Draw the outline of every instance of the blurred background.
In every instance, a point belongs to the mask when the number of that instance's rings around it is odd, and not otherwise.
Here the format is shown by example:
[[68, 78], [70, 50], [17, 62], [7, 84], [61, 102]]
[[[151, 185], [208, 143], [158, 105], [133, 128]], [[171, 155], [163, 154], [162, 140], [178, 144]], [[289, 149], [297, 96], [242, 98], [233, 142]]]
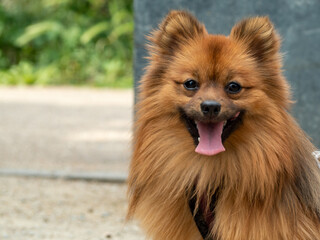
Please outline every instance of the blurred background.
[[132, 0], [84, 0], [80, 1], [68, 0], [0, 0], [0, 83], [11, 85], [23, 84], [28, 85], [81, 85], [115, 87], [132, 87], [132, 58], [133, 36], [133, 5]]
[[292, 86], [295, 103], [292, 112], [302, 127], [311, 137], [316, 146], [320, 147], [320, 113], [319, 109], [320, 95], [320, 1], [316, 0], [220, 0], [163, 0], [159, 2], [144, 0], [0, 0], [0, 239], [21, 240], [66, 239], [121, 239], [136, 240], [145, 238], [135, 221], [125, 223], [125, 215], [127, 206], [125, 185], [131, 152], [130, 140], [132, 134], [133, 108], [136, 97], [135, 93], [146, 64], [145, 37], [172, 8], [189, 10], [206, 25], [208, 32], [228, 35], [235, 22], [247, 16], [268, 15], [283, 38], [283, 44], [281, 50], [284, 54], [284, 73]]
[[0, 0], [0, 239], [59, 239], [143, 239], [135, 221], [125, 224], [126, 206], [126, 188], [125, 183], [130, 156], [130, 142], [133, 110], [133, 78], [132, 74], [133, 30], [133, 0]]

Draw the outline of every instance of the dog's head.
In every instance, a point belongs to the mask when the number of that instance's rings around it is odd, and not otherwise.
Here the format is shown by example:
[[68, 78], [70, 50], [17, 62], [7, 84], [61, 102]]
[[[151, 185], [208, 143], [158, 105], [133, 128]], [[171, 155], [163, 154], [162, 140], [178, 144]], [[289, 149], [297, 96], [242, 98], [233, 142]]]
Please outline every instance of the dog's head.
[[185, 124], [196, 145], [196, 152], [206, 155], [214, 155], [224, 151], [223, 142], [228, 140], [229, 136], [236, 133], [248, 117], [263, 116], [270, 113], [271, 109], [278, 108], [287, 108], [289, 101], [289, 89], [286, 82], [281, 74], [281, 64], [279, 51], [280, 41], [270, 20], [266, 17], [257, 17], [245, 19], [238, 23], [233, 27], [229, 36], [208, 34], [203, 24], [187, 12], [179, 11], [171, 11], [150, 38], [152, 43], [150, 47], [151, 59], [150, 79], [145, 88], [151, 88], [161, 96], [163, 104], [162, 108], [167, 108], [168, 112], [179, 114], [181, 119]]

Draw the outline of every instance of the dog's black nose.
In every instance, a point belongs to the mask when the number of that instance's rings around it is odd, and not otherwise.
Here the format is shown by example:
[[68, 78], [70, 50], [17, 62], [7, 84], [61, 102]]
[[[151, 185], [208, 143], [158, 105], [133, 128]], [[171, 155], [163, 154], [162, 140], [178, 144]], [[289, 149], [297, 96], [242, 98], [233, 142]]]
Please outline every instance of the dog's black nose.
[[201, 106], [201, 110], [202, 112], [205, 116], [216, 117], [219, 113], [221, 109], [221, 104], [215, 101], [206, 101], [202, 102], [200, 106]]

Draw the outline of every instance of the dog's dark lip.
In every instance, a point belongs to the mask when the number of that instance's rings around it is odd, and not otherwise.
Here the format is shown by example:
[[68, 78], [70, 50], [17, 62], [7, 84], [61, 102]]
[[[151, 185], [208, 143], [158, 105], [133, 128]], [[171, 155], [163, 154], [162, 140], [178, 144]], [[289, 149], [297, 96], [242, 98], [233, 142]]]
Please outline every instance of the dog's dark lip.
[[226, 125], [224, 126], [221, 138], [222, 138], [222, 142], [223, 142], [238, 128], [241, 124], [243, 119], [244, 111], [240, 111], [239, 115], [235, 118], [228, 119]]
[[[223, 131], [221, 137], [223, 143], [226, 139], [241, 125], [244, 113], [244, 111], [240, 111], [240, 113], [236, 118], [232, 117], [233, 118], [228, 119], [224, 127], [223, 126]], [[187, 129], [194, 141], [196, 147], [199, 143], [199, 134], [195, 120], [188, 116], [183, 109], [180, 109], [180, 116], [182, 120], [185, 124]]]
[[195, 146], [196, 146], [200, 143], [199, 142], [198, 138], [200, 137], [199, 134], [195, 121], [191, 118], [187, 116], [183, 109], [180, 109], [180, 116], [182, 120], [185, 124], [190, 134], [194, 141]]

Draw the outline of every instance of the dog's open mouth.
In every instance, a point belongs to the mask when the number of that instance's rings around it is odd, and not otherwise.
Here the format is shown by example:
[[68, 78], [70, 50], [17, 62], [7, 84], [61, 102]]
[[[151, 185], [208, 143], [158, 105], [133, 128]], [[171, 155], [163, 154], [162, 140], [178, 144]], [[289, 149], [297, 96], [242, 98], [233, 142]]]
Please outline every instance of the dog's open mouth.
[[194, 120], [186, 115], [184, 111], [181, 111], [181, 117], [184, 121], [188, 130], [192, 137], [196, 146], [195, 151], [200, 154], [212, 156], [224, 151], [225, 149], [223, 143], [231, 134], [231, 133], [235, 131], [242, 121], [243, 113], [242, 111], [236, 113], [234, 116], [227, 120], [219, 122], [210, 122], [208, 123]]

